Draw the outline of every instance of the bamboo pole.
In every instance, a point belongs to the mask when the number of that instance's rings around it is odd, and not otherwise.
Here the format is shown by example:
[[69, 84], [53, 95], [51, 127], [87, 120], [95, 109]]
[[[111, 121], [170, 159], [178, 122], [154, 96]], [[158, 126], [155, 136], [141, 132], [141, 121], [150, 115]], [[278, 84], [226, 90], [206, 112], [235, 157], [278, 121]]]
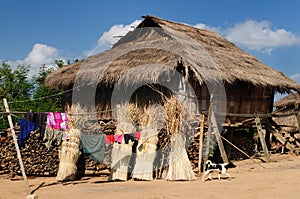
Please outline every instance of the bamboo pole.
[[208, 160], [210, 149], [210, 144], [212, 131], [211, 124], [211, 110], [210, 112], [211, 106], [209, 109], [208, 119], [207, 117], [208, 121], [208, 130], [206, 136], [205, 150], [204, 163], [204, 167], [203, 169], [205, 172], [206, 168], [206, 161]]
[[29, 197], [31, 194], [27, 177], [25, 171], [21, 155], [17, 140], [16, 134], [15, 133], [13, 124], [11, 115], [8, 104], [6, 98], [3, 99], [5, 109], [7, 114], [8, 114], [7, 116], [9, 123], [13, 138], [13, 139], [17, 153], [18, 160], [19, 162], [22, 174], [24, 180], [26, 185], [26, 190]]
[[204, 121], [205, 117], [202, 113], [200, 116], [199, 123], [200, 128], [199, 133], [200, 134], [199, 137], [199, 158], [198, 163], [199, 173], [201, 173], [202, 160], [203, 146], [203, 141], [204, 125]]
[[239, 148], [231, 142], [222, 136], [220, 137], [223, 139], [232, 146], [243, 154], [250, 159], [255, 162], [255, 163], [259, 165], [265, 169], [265, 167], [261, 164], [255, 161], [254, 161], [255, 160], [246, 153]]

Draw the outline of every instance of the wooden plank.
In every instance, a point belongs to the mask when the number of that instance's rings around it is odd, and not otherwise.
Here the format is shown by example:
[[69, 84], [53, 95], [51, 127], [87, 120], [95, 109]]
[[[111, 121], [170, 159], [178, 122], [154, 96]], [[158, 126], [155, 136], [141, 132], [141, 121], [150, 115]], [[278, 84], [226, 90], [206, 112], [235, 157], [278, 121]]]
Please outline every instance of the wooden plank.
[[272, 127], [269, 123], [265, 123], [267, 124], [265, 125], [267, 130], [271, 132], [282, 145], [283, 145], [288, 149], [293, 152], [295, 148], [295, 147], [288, 142], [277, 129], [273, 128]]
[[199, 127], [200, 125], [199, 134], [200, 134], [199, 137], [199, 158], [198, 163], [199, 173], [201, 173], [202, 169], [201, 171], [202, 166], [202, 162], [203, 146], [203, 142], [204, 126], [205, 116], [202, 114], [201, 113], [199, 120]]
[[264, 153], [266, 160], [264, 161], [269, 162], [270, 160], [270, 158], [267, 146], [265, 140], [265, 138], [263, 134], [263, 130], [261, 125], [260, 118], [257, 116], [255, 119], [256, 125], [258, 132], [260, 140]]

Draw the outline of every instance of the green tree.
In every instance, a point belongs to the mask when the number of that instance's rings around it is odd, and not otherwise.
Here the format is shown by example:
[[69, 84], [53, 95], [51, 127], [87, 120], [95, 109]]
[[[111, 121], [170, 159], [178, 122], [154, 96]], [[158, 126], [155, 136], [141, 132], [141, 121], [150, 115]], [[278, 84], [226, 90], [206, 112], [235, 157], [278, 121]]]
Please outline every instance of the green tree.
[[[32, 96], [32, 92], [34, 87], [34, 84], [27, 78], [29, 71], [30, 66], [28, 65], [18, 65], [15, 70], [11, 69], [10, 65], [5, 62], [3, 62], [0, 68], [0, 85], [2, 92], [0, 93], [1, 101], [3, 98], [7, 98], [8, 102], [13, 101], [28, 100]], [[17, 103], [12, 106], [13, 109], [22, 108], [25, 106], [23, 105], [18, 105]]]
[[[1, 112], [5, 112], [3, 105], [3, 98], [6, 98], [8, 102], [15, 102], [17, 103], [13, 103], [9, 104], [10, 110], [29, 110], [31, 106], [27, 103], [21, 103], [17, 102], [19, 101], [29, 100], [32, 95], [33, 87], [34, 89], [34, 84], [27, 78], [29, 71], [30, 66], [26, 65], [18, 65], [15, 70], [12, 70], [10, 65], [3, 61], [0, 67], [0, 87], [1, 93], [0, 91], [1, 109], [0, 107]], [[0, 124], [0, 129], [8, 128], [8, 124], [6, 120], [3, 119], [6, 118], [2, 115], [3, 116], [2, 120]]]
[[[30, 67], [29, 65], [18, 65], [14, 71], [10, 65], [3, 61], [0, 67], [0, 95], [1, 99], [0, 104], [0, 111], [3, 112], [5, 111], [3, 105], [3, 98], [6, 98], [9, 104], [10, 111], [19, 111], [26, 112], [31, 110], [34, 112], [48, 112], [57, 111], [61, 110], [61, 101], [62, 97], [61, 90], [51, 89], [45, 85], [45, 79], [47, 75], [53, 71], [53, 69], [49, 69], [44, 65], [41, 66], [38, 74], [31, 79], [28, 78], [28, 75]], [[9, 127], [7, 121], [3, 119], [3, 116], [0, 125], [0, 129], [5, 129]], [[23, 117], [23, 115], [18, 115], [19, 118]]]
[[33, 80], [35, 87], [33, 98], [34, 99], [40, 99], [38, 100], [34, 100], [33, 103], [34, 107], [35, 107], [34, 111], [39, 112], [50, 112], [57, 111], [61, 110], [62, 90], [48, 88], [45, 84], [45, 79], [48, 74], [54, 71], [53, 70], [52, 68], [48, 68], [44, 65], [42, 65], [39, 70], [39, 74], [38, 75], [33, 77]]

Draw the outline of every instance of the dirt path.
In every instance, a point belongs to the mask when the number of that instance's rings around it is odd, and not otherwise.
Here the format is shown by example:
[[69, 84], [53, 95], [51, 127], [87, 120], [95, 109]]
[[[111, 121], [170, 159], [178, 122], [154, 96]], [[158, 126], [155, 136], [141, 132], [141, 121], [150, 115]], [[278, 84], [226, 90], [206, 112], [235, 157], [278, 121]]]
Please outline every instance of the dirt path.
[[[250, 199], [270, 198], [274, 199], [279, 198], [291, 198], [295, 199], [300, 197], [300, 157], [298, 156], [276, 154], [271, 156], [272, 163], [262, 163], [265, 169], [250, 160], [235, 162], [237, 167], [228, 171], [232, 177], [231, 181], [223, 178], [220, 182], [216, 179], [202, 183], [199, 176], [196, 181], [188, 182], [171, 182], [163, 180], [156, 180], [149, 182], [140, 181], [116, 182], [106, 182], [107, 177], [85, 177], [79, 181], [63, 183], [57, 183], [54, 177], [48, 178], [38, 177], [40, 178], [29, 178], [30, 188], [41, 199], [57, 199], [62, 198], [66, 199], [103, 198], [107, 199], [114, 198], [137, 198], [135, 199], [144, 198], [152, 199], [171, 198], [209, 198], [213, 199], [218, 198], [252, 198]], [[24, 182], [21, 178], [14, 180], [7, 179], [8, 176], [0, 176], [0, 199], [15, 199], [26, 198], [26, 191]]]

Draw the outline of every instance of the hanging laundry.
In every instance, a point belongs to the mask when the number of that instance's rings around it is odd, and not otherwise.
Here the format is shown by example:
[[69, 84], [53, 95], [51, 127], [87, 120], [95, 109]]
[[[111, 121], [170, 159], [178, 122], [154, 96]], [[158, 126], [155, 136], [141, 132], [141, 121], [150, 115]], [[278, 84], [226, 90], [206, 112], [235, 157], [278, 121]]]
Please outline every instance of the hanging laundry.
[[105, 139], [105, 135], [103, 134], [81, 134], [80, 141], [81, 141], [80, 148], [82, 149], [83, 153], [89, 155], [89, 157], [93, 159], [98, 162], [103, 162], [104, 157], [105, 153], [106, 144]]
[[106, 135], [106, 145], [107, 145], [114, 142], [114, 135], [110, 134], [111, 135]]
[[141, 133], [139, 132], [134, 132], [134, 136], [136, 140], [139, 140], [141, 136]]
[[120, 144], [122, 143], [124, 136], [124, 134], [115, 134], [114, 137], [114, 141]]
[[47, 114], [43, 112], [27, 112], [25, 115], [25, 119], [28, 121], [30, 121], [36, 124], [38, 129], [37, 131], [40, 133], [40, 140], [42, 140], [44, 136], [46, 125], [47, 118]]
[[134, 134], [124, 134], [124, 138], [125, 144], [129, 144], [129, 140], [132, 140], [130, 141], [134, 142], [135, 138]]
[[37, 125], [35, 123], [28, 121], [23, 118], [19, 120], [20, 128], [20, 132], [18, 136], [18, 144], [21, 149], [23, 143], [29, 136], [31, 131], [33, 131], [37, 129]]
[[55, 146], [59, 146], [61, 144], [64, 131], [51, 128], [46, 128], [43, 139], [44, 142], [45, 140], [45, 146], [46, 146], [49, 151], [51, 147], [54, 143]]
[[69, 130], [68, 123], [69, 120], [68, 115], [67, 113], [52, 112], [48, 112], [47, 115], [47, 123], [46, 127], [47, 127], [59, 130]]

